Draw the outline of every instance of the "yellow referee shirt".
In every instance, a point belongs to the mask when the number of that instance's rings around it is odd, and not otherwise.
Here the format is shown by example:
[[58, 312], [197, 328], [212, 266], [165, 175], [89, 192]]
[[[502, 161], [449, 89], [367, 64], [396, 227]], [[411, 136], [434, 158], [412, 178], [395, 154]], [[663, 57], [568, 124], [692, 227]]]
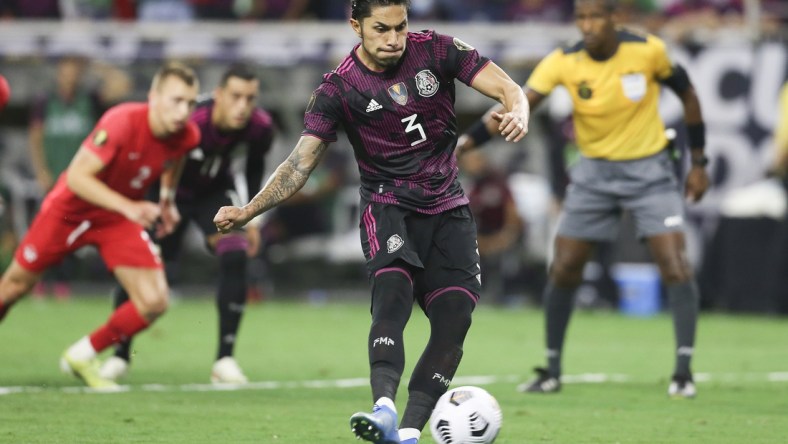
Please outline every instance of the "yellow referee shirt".
[[555, 50], [539, 63], [527, 82], [526, 87], [546, 96], [558, 85], [563, 85], [570, 93], [574, 104], [573, 117], [577, 141], [581, 153], [587, 157], [614, 160], [624, 160], [642, 158], [657, 153], [667, 145], [663, 123], [658, 113], [660, 81], [672, 76], [672, 63], [667, 54], [665, 44], [656, 36], [639, 34], [626, 30], [618, 30], [618, 38], [620, 43], [615, 55], [604, 61], [594, 60], [585, 49], [582, 41], [572, 47]]

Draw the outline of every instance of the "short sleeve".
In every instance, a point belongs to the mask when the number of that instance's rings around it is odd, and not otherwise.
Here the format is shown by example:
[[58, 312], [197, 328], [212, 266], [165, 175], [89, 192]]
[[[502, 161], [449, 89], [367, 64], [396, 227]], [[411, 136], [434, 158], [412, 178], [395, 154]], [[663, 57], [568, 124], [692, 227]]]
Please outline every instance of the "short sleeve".
[[443, 74], [452, 79], [456, 78], [465, 84], [470, 86], [478, 73], [489, 63], [489, 59], [480, 55], [476, 49], [458, 38], [435, 33], [435, 55], [440, 64]]
[[315, 91], [310, 98], [304, 117], [304, 129], [301, 135], [309, 135], [327, 142], [335, 142], [337, 139], [337, 128], [339, 123], [342, 119], [341, 104], [341, 94], [338, 87], [326, 79]]
[[526, 84], [527, 87], [544, 96], [549, 95], [555, 87], [561, 83], [561, 62], [563, 53], [563, 49], [556, 49], [542, 60], [536, 67], [530, 76]]
[[652, 44], [653, 49], [653, 59], [654, 75], [657, 80], [664, 80], [670, 77], [673, 73], [673, 63], [668, 55], [665, 43], [660, 39], [653, 36], [649, 36], [650, 43]]
[[83, 142], [82, 146], [98, 156], [105, 164], [109, 164], [115, 156], [123, 142], [128, 139], [130, 124], [133, 120], [127, 112], [117, 108], [112, 108], [101, 118], [92, 131]]

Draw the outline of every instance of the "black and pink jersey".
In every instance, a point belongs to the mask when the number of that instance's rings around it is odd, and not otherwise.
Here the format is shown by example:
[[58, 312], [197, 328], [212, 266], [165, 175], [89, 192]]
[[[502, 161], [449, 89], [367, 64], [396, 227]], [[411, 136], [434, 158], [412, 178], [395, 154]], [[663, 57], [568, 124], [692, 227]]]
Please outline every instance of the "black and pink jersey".
[[[245, 186], [249, 194], [253, 195], [260, 189], [264, 170], [264, 155], [270, 150], [274, 135], [274, 129], [271, 115], [260, 108], [254, 109], [248, 123], [244, 128], [234, 131], [220, 131], [212, 122], [211, 117], [215, 101], [208, 99], [198, 104], [190, 120], [198, 125], [201, 135], [200, 145], [189, 153], [178, 187], [177, 199], [193, 199], [208, 193], [237, 189], [234, 173], [245, 173]], [[233, 171], [234, 159], [240, 156], [245, 162], [244, 168], [238, 172]]]
[[355, 48], [334, 71], [324, 75], [322, 84], [315, 91], [306, 110], [304, 135], [316, 137], [327, 142], [335, 142], [338, 125], [342, 124], [353, 147], [361, 178], [361, 196], [363, 201], [390, 204], [426, 214], [438, 214], [469, 202], [457, 180], [458, 170], [454, 151], [458, 135], [454, 108], [455, 92], [454, 78], [470, 86], [478, 73], [489, 61], [472, 48], [458, 39], [428, 31], [408, 33], [406, 50], [397, 66], [384, 72], [372, 72], [357, 57]]

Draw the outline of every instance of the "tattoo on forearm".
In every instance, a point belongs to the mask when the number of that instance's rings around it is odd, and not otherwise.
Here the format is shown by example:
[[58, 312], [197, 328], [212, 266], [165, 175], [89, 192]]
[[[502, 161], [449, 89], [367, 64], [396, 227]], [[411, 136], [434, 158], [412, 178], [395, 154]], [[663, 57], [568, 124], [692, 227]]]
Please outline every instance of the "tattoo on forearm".
[[264, 187], [252, 200], [247, 206], [257, 215], [270, 209], [291, 197], [304, 186], [328, 145], [327, 143], [319, 143], [309, 154], [302, 153], [302, 142], [299, 143], [287, 159], [278, 167]]

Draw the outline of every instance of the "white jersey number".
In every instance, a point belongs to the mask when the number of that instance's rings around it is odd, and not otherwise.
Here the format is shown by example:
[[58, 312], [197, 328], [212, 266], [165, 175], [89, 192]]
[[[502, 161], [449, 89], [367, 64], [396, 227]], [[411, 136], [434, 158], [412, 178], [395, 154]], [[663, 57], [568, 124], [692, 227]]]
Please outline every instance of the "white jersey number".
[[411, 146], [414, 146], [426, 140], [426, 136], [425, 132], [421, 123], [416, 123], [416, 120], [419, 114], [414, 114], [401, 120], [401, 122], [406, 123], [405, 132], [408, 133], [414, 131], [418, 131], [420, 136], [419, 140], [412, 141]]
[[137, 174], [130, 182], [130, 187], [134, 189], [142, 189], [144, 185], [145, 180], [149, 178], [151, 174], [151, 168], [148, 166], [141, 166]]

